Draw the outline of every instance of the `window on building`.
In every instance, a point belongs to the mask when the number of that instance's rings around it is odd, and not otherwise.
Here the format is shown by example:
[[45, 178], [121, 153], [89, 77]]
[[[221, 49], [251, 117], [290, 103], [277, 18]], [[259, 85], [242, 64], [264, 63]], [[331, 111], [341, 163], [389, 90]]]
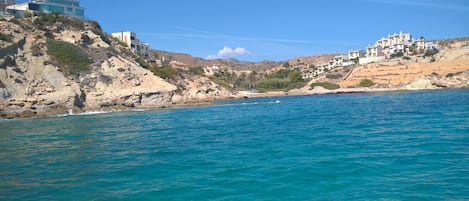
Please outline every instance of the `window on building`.
[[75, 6], [75, 4], [77, 4], [76, 2], [63, 0], [48, 0], [45, 2], [50, 3], [59, 4], [64, 5]]
[[84, 17], [84, 10], [82, 9], [76, 9], [76, 14], [77, 16]]
[[45, 4], [39, 6], [42, 8], [39, 10], [42, 10], [46, 12], [60, 12], [64, 13], [65, 11], [64, 7], [49, 5], [43, 5]]

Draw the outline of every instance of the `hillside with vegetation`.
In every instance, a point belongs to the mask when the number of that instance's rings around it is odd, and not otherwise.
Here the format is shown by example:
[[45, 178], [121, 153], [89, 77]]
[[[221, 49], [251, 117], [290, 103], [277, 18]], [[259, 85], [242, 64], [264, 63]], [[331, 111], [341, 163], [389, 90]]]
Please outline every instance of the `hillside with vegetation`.
[[185, 104], [197, 102], [204, 102], [235, 97], [233, 93], [211, 81], [205, 76], [190, 69], [179, 69], [168, 65], [157, 66], [134, 53], [117, 40], [104, 33], [99, 24], [93, 21], [85, 21], [69, 17], [58, 13], [46, 14], [42, 13], [38, 16], [27, 16], [23, 19], [9, 17], [0, 19], [0, 117], [5, 118], [43, 116], [76, 112], [141, 108], [152, 108], [165, 107], [177, 104]]
[[[38, 16], [30, 15], [23, 19], [9, 17], [0, 19], [0, 118], [43, 116], [76, 112], [146, 108], [157, 108], [185, 104], [197, 104], [235, 98], [293, 94], [297, 95], [331, 93], [448, 88], [469, 88], [469, 53], [468, 38], [434, 41], [442, 48], [437, 51], [411, 51], [410, 55], [396, 54], [385, 60], [361, 65], [356, 63], [345, 67], [339, 66], [329, 69], [323, 69], [312, 77], [305, 76], [306, 72], [317, 72], [324, 63], [329, 63], [339, 55], [335, 54], [316, 55], [296, 58], [281, 62], [268, 61], [258, 62], [248, 62], [231, 59], [208, 60], [191, 56], [187, 54], [153, 50], [147, 58], [135, 53], [123, 43], [105, 33], [97, 22], [80, 20], [57, 13], [47, 14], [42, 13]], [[218, 71], [210, 73], [206, 70], [215, 67]]]
[[217, 59], [211, 60], [195, 57], [191, 55], [183, 53], [176, 53], [159, 50], [153, 50], [152, 52], [155, 56], [155, 58], [159, 59], [163, 59], [169, 61], [176, 61], [188, 66], [197, 67], [204, 67], [212, 65], [223, 66], [227, 66], [229, 69], [239, 71], [250, 71], [263, 72], [268, 71], [276, 67], [281, 64], [281, 62], [269, 61], [253, 62], [241, 61], [234, 59]]

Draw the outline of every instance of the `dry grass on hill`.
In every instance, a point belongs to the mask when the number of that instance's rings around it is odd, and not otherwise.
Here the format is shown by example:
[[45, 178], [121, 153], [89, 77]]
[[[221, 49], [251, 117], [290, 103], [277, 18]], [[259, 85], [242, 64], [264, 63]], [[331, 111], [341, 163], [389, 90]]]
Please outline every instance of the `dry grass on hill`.
[[397, 86], [405, 84], [428, 75], [437, 75], [444, 76], [451, 74], [467, 71], [469, 71], [469, 48], [465, 47], [461, 47], [456, 49], [448, 49], [436, 55], [435, 54], [436, 62], [430, 62], [429, 58], [425, 59], [419, 58], [411, 62], [397, 61], [384, 62], [366, 65], [355, 69], [353, 71], [345, 80], [339, 82], [340, 86], [344, 88], [358, 86], [361, 80], [366, 79], [370, 79], [378, 84], [388, 86]]

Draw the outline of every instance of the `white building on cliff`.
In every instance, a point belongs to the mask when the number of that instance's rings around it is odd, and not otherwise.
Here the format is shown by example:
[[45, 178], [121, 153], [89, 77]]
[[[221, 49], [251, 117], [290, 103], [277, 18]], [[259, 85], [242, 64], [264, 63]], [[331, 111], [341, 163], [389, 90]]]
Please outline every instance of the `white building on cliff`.
[[118, 32], [110, 34], [115, 38], [126, 44], [128, 48], [129, 48], [136, 53], [137, 53], [143, 56], [147, 56], [150, 50], [150, 44], [148, 43], [143, 43], [137, 38], [136, 33], [132, 32]]
[[81, 7], [78, 0], [31, 0], [25, 3], [15, 4], [11, 4], [7, 7], [7, 11], [13, 13], [17, 15], [22, 16], [27, 12], [31, 13], [36, 14], [40, 12], [50, 13], [55, 12], [63, 13], [70, 16], [79, 18], [83, 19], [85, 16], [85, 8]]

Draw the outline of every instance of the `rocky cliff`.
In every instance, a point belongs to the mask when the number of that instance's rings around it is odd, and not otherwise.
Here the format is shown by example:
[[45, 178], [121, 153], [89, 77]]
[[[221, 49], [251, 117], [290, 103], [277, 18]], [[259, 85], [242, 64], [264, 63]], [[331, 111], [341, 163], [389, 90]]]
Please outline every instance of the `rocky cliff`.
[[[138, 108], [150, 108], [165, 107], [175, 104], [225, 99], [236, 95], [203, 77], [194, 75], [183, 70], [178, 70], [177, 76], [170, 80], [155, 75], [151, 70], [142, 66], [136, 55], [102, 32], [98, 24], [94, 22], [79, 21], [62, 17], [54, 20], [47, 20], [35, 18], [23, 19], [1, 19], [0, 30], [0, 117], [5, 118], [43, 116], [76, 112]], [[60, 58], [61, 54], [52, 56], [49, 41], [66, 42], [73, 45], [72, 49], [64, 49], [63, 55], [67, 56], [69, 51], [73, 51], [78, 47], [88, 56], [87, 63], [80, 66], [69, 64], [67, 59]]]

